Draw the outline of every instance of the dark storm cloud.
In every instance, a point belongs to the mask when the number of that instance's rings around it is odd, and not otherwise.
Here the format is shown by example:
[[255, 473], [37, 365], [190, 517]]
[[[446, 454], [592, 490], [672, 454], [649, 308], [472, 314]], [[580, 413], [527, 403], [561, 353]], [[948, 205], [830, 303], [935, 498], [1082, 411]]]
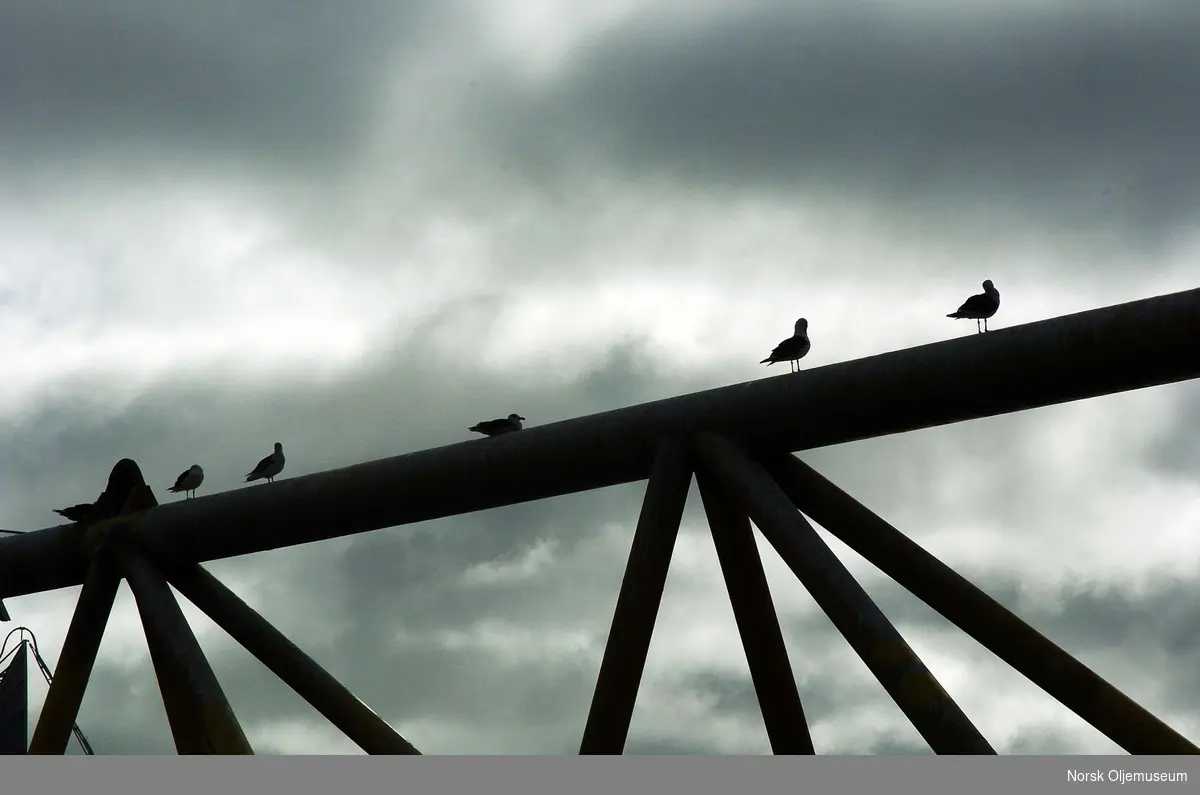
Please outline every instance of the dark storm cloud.
[[61, 0], [34, 3], [6, 3], [0, 13], [0, 109], [9, 166], [62, 175], [75, 172], [74, 158], [124, 158], [222, 162], [228, 159], [267, 168], [322, 170], [355, 154], [362, 134], [370, 127], [386, 72], [406, 50], [429, 34], [434, 5], [413, 0], [336, 5], [316, 2], [288, 2], [196, 4], [126, 0], [98, 7]]
[[[693, 189], [846, 195], [886, 206], [885, 216], [933, 209], [955, 224], [966, 210], [985, 210], [989, 230], [1001, 235], [1004, 213], [1030, 221], [1137, 236], [1136, 244], [1160, 241], [1179, 225], [1192, 225], [1200, 203], [1200, 118], [1194, 99], [1200, 87], [1200, 54], [1194, 46], [1194, 31], [1200, 28], [1200, 6], [1146, 3], [1117, 13], [1085, 4], [1035, 12], [980, 9], [947, 15], [850, 3], [815, 11], [798, 5], [760, 4], [707, 16], [637, 18], [578, 51], [550, 88], [494, 101], [508, 158], [530, 172], [559, 169], [573, 179], [577, 162], [608, 163], [640, 183], [664, 177]], [[497, 125], [480, 127], [492, 136]]]

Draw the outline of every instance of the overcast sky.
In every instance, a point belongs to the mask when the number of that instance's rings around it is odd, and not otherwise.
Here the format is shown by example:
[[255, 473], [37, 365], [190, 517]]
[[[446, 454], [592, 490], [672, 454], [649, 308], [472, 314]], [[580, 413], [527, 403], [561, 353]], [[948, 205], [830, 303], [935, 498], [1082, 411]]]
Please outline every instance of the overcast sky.
[[[136, 458], [162, 502], [177, 473], [198, 462], [208, 475], [199, 495], [243, 487], [240, 477], [281, 440], [290, 477], [467, 439], [467, 425], [515, 411], [537, 424], [781, 373], [757, 364], [803, 315], [810, 323], [809, 368], [975, 332], [945, 316], [990, 277], [1003, 295], [994, 329], [1196, 286], [1200, 235], [1200, 6], [1190, 0], [754, 1], [678, 0], [363, 0], [353, 3], [44, 0], [0, 5], [0, 526], [28, 531], [59, 523], [51, 509], [95, 498], [116, 459]], [[1200, 740], [1200, 392], [1186, 383], [803, 454], [803, 458], [1190, 738]], [[642, 494], [637, 484], [211, 564], [211, 569], [426, 753], [576, 753]], [[626, 750], [635, 753], [759, 754], [770, 750], [699, 499], [693, 485]], [[832, 539], [830, 543], [1000, 753], [1113, 753], [1119, 748]], [[928, 747], [769, 547], [760, 546], [818, 753], [929, 753]], [[98, 753], [174, 753], [133, 599], [123, 585], [78, 722]], [[185, 601], [183, 605], [257, 753], [356, 753], [360, 751]], [[15, 621], [31, 628], [54, 666], [79, 588], [6, 600]], [[46, 688], [32, 685], [34, 720]]]

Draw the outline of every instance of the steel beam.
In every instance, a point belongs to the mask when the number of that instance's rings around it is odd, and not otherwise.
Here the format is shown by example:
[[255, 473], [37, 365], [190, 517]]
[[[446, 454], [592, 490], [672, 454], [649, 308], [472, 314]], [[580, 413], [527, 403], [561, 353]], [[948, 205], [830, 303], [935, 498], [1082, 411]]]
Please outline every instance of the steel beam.
[[696, 449], [704, 465], [710, 467], [740, 506], [746, 512], [924, 738], [937, 754], [995, 754], [993, 749], [880, 610], [764, 469], [729, 441], [708, 433], [696, 439]]
[[123, 542], [113, 546], [114, 556], [134, 595], [142, 620], [148, 646], [178, 754], [254, 754], [252, 749], [177, 602], [166, 581], [141, 553]]
[[624, 748], [692, 476], [684, 445], [673, 440], [660, 444], [649, 480], [632, 543], [580, 748], [579, 754], [621, 754]]
[[121, 580], [105, 561], [96, 558], [90, 565], [65, 637], [63, 648], [29, 746], [29, 754], [61, 754], [65, 753]]
[[763, 464], [795, 505], [821, 526], [1063, 704], [1131, 754], [1199, 754], [1200, 749], [924, 549], [803, 462], [788, 454], [766, 458]]
[[420, 752], [372, 710], [233, 592], [198, 564], [192, 563], [166, 570], [166, 578], [180, 592], [339, 729], [369, 754], [390, 755], [414, 755]]
[[697, 481], [730, 600], [773, 754], [814, 755], [814, 748], [773, 602], [752, 529], [747, 517], [724, 492], [709, 472], [701, 470], [697, 472]]
[[[1196, 378], [1200, 372], [1200, 288], [935, 343], [530, 428], [495, 438], [476, 440], [160, 506], [145, 518], [140, 537], [157, 560], [200, 562], [269, 550], [645, 479], [650, 473], [657, 439], [666, 434], [721, 433], [749, 450], [797, 451]], [[69, 539], [70, 525], [0, 539], [0, 599], [80, 584], [87, 563]]]

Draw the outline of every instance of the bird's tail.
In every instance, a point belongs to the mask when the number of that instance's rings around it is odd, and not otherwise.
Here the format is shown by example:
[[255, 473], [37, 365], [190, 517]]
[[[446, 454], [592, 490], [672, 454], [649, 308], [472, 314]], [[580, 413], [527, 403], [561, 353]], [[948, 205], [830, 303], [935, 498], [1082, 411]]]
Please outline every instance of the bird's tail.
[[770, 364], [774, 363], [772, 359], [768, 357], [769, 358], [760, 361], [760, 363], [766, 364]]
[[951, 313], [946, 316], [946, 317], [956, 319], [961, 319], [961, 317], [959, 313], [955, 312], [956, 313]]

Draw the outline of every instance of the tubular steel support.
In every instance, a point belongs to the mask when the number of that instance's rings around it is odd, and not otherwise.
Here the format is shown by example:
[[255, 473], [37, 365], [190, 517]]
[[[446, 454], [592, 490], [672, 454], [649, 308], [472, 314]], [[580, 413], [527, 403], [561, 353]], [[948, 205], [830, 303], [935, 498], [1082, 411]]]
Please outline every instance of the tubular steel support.
[[122, 544], [116, 550], [116, 559], [135, 597], [178, 753], [183, 754], [254, 754], [252, 749], [177, 602], [166, 581], [140, 552]]
[[707, 433], [696, 440], [696, 449], [705, 465], [709, 466], [773, 546], [937, 754], [992, 754], [996, 753], [866, 593], [761, 466], [728, 441]]
[[807, 465], [790, 455], [777, 455], [763, 462], [795, 506], [893, 579], [1127, 751], [1134, 754], [1199, 754], [1200, 749], [928, 552]]
[[626, 567], [580, 748], [580, 754], [621, 754], [624, 748], [692, 476], [684, 445], [675, 441], [660, 443], [649, 480]]
[[[492, 439], [481, 439], [160, 506], [144, 519], [139, 537], [154, 559], [164, 562], [203, 562], [641, 480], [650, 474], [656, 440], [665, 434], [719, 433], [748, 449], [798, 451], [1200, 377], [1200, 290], [1192, 290], [835, 364], [526, 429]], [[86, 558], [68, 542], [72, 528], [63, 526], [0, 539], [0, 599], [80, 584], [86, 571]], [[1025, 377], [1008, 378], [1015, 369]]]
[[310, 657], [210, 573], [197, 564], [186, 564], [166, 571], [167, 580], [194, 604], [353, 741], [369, 754], [414, 755], [420, 752]]
[[90, 565], [71, 620], [57, 666], [31, 740], [28, 753], [41, 755], [65, 753], [120, 583], [120, 577], [102, 560], [94, 559]]
[[711, 474], [699, 469], [697, 481], [756, 693], [774, 754], [814, 754], [814, 748], [782, 634], [751, 526], [745, 514], [738, 510], [714, 482]]

